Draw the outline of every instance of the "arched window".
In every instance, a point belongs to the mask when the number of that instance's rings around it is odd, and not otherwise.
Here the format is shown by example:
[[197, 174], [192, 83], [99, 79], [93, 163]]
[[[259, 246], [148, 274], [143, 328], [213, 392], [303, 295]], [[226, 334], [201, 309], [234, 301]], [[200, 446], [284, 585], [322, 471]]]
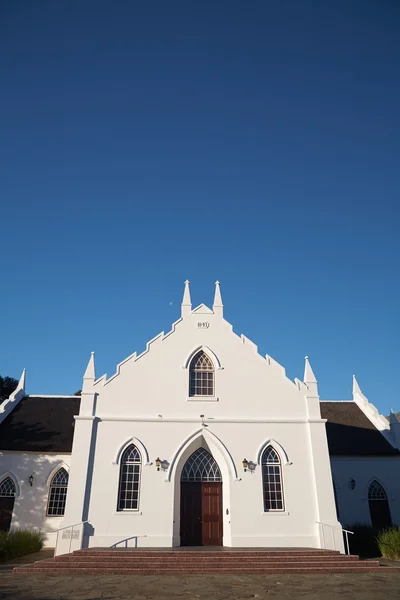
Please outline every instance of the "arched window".
[[205, 352], [201, 350], [192, 358], [190, 365], [190, 375], [189, 396], [214, 396], [214, 369], [213, 364], [209, 356]]
[[386, 493], [381, 484], [380, 484], [375, 480], [370, 483], [368, 494], [368, 498], [371, 520], [372, 526], [376, 529], [380, 530], [391, 526], [392, 524], [389, 505]]
[[56, 472], [52, 478], [50, 486], [47, 514], [49, 516], [63, 516], [65, 511], [66, 498], [67, 494], [69, 474], [63, 467]]
[[139, 451], [135, 445], [131, 444], [124, 452], [121, 459], [120, 478], [118, 500], [118, 511], [129, 510], [138, 510], [139, 504], [141, 465], [141, 456]]
[[264, 512], [275, 511], [280, 511], [284, 510], [283, 491], [281, 471], [281, 464], [280, 459], [276, 451], [269, 445], [263, 452], [261, 461], [262, 467], [263, 492], [264, 502]]
[[183, 482], [221, 482], [222, 480], [220, 470], [215, 460], [208, 451], [201, 447], [190, 456], [186, 462], [182, 471], [181, 480]]
[[16, 494], [16, 490], [14, 482], [10, 477], [6, 477], [0, 484], [0, 497], [15, 497]]
[[13, 512], [14, 503], [16, 494], [16, 487], [14, 482], [11, 477], [7, 477], [1, 481], [0, 486], [0, 531], [9, 531], [11, 523]]

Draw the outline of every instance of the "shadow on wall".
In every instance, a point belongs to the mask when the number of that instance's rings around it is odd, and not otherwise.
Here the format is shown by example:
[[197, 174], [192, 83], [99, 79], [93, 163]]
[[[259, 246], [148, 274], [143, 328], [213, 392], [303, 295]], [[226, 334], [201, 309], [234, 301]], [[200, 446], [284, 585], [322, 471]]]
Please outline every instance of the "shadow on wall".
[[[46, 445], [57, 436], [57, 432], [44, 427], [38, 422], [27, 427], [23, 424], [13, 423], [13, 434], [15, 442], [25, 449], [23, 451], [2, 453], [2, 466], [0, 474], [7, 471], [16, 478], [19, 487], [13, 509], [14, 515], [12, 520], [11, 527], [17, 529], [40, 529], [46, 533], [58, 529], [61, 517], [55, 517], [53, 528], [51, 524], [52, 517], [46, 517], [49, 487], [49, 477], [53, 470], [62, 462], [58, 453], [46, 453]], [[32, 486], [29, 480], [32, 475]]]

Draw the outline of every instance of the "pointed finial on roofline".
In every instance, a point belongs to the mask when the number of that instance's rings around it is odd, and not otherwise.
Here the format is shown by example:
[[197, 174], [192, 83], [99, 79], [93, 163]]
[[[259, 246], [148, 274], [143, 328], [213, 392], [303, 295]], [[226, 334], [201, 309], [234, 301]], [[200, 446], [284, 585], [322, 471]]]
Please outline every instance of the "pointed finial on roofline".
[[184, 292], [182, 301], [181, 306], [181, 315], [187, 314], [191, 312], [192, 308], [190, 289], [189, 284], [191, 283], [187, 279], [184, 283]]
[[354, 397], [355, 394], [359, 394], [363, 395], [363, 394], [357, 381], [355, 374], [353, 374], [353, 387], [352, 392]]
[[308, 356], [305, 356], [305, 363], [304, 376], [303, 380], [305, 384], [313, 383], [317, 384], [317, 381], [309, 361]]
[[94, 382], [96, 378], [95, 373], [95, 359], [94, 357], [95, 353], [91, 351], [91, 356], [90, 356], [86, 370], [83, 377], [84, 381], [84, 385], [85, 385], [85, 381], [90, 382]]
[[220, 314], [218, 315], [223, 316], [223, 304], [221, 294], [220, 286], [220, 282], [217, 280], [215, 283], [215, 290], [213, 306], [213, 312], [216, 314]]

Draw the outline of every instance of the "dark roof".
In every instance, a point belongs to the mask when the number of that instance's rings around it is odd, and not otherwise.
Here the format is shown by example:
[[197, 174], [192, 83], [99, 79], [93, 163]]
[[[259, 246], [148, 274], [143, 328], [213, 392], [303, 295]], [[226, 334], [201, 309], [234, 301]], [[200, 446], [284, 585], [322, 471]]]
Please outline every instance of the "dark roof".
[[22, 399], [0, 425], [0, 450], [47, 452], [71, 452], [74, 428], [74, 416], [79, 413], [81, 397], [45, 397], [27, 396]]
[[355, 402], [351, 401], [336, 402], [320, 401], [321, 417], [327, 419], [326, 428], [330, 455], [356, 455], [360, 456], [373, 455], [395, 455], [399, 453], [386, 439], [380, 431], [371, 422]]

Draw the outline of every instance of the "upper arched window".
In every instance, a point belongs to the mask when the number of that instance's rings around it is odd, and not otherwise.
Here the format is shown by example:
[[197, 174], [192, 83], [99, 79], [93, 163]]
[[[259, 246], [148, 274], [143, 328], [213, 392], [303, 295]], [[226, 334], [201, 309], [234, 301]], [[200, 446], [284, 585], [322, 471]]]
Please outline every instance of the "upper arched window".
[[139, 451], [135, 445], [131, 444], [124, 452], [121, 459], [120, 478], [118, 500], [118, 511], [129, 510], [138, 510], [139, 504], [140, 487], [141, 465], [141, 456]]
[[368, 498], [371, 520], [372, 526], [377, 530], [392, 526], [392, 523], [390, 509], [386, 493], [381, 484], [375, 480], [371, 482], [368, 491]]
[[191, 361], [189, 370], [190, 372], [189, 396], [214, 396], [214, 366], [209, 356], [202, 350], [195, 355]]
[[15, 497], [16, 493], [16, 488], [14, 482], [11, 478], [12, 477], [6, 477], [0, 484], [0, 497]]
[[54, 475], [51, 480], [47, 513], [48, 516], [63, 516], [65, 511], [66, 498], [67, 494], [69, 474], [62, 466]]
[[264, 511], [280, 511], [284, 510], [283, 491], [281, 469], [281, 462], [279, 456], [272, 446], [268, 446], [263, 452], [261, 461], [262, 467], [263, 490], [264, 506]]
[[208, 451], [201, 447], [191, 455], [186, 462], [182, 471], [181, 480], [183, 482], [218, 482], [222, 481], [221, 473], [217, 463], [213, 457]]

